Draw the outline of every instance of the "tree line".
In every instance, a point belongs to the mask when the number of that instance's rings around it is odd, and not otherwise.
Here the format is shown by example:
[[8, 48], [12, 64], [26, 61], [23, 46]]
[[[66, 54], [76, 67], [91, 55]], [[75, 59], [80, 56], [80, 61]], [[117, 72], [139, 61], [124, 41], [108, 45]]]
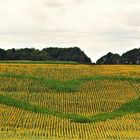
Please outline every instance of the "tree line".
[[99, 59], [97, 60], [96, 64], [140, 64], [140, 48], [137, 49], [137, 48], [130, 50], [124, 53], [120, 56], [119, 54], [114, 54], [110, 52]]
[[77, 47], [64, 48], [52, 47], [48, 47], [50, 48], [45, 48], [41, 50], [33, 48], [28, 48], [16, 49], [14, 48], [6, 50], [2, 49], [0, 49], [0, 60], [24, 60], [41, 61], [74, 61], [79, 63], [90, 64], [91, 64], [91, 60], [81, 49]]

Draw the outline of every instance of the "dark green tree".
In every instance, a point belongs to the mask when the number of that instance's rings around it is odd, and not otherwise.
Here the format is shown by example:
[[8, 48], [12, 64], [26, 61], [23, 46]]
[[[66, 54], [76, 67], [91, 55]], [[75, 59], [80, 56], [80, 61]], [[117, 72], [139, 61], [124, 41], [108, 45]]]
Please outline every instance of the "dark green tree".
[[84, 52], [79, 48], [77, 47], [65, 48], [49, 47], [51, 48], [46, 48], [42, 50], [40, 50], [33, 48], [16, 49], [9, 49], [6, 51], [2, 49], [0, 51], [0, 59], [3, 60], [25, 60], [42, 61], [48, 60], [63, 61], [75, 61], [81, 63], [86, 63], [90, 64], [91, 62], [90, 58], [86, 56]]
[[98, 60], [97, 60], [96, 64], [121, 64], [121, 56], [117, 54], [114, 54], [110, 52], [108, 54], [102, 57]]
[[7, 59], [7, 54], [5, 50], [4, 49], [0, 49], [0, 60], [4, 60]]

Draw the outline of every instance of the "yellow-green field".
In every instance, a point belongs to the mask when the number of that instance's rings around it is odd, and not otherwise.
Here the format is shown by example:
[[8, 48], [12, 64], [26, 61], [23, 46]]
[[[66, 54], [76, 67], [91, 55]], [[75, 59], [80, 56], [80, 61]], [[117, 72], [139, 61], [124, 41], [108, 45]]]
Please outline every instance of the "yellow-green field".
[[72, 139], [76, 140], [80, 139], [87, 140], [126, 139], [140, 139], [140, 66], [133, 65], [129, 66], [123, 65], [105, 65], [97, 66], [87, 65], [53, 64], [8, 64], [0, 64], [0, 139], [58, 139], [67, 140]]

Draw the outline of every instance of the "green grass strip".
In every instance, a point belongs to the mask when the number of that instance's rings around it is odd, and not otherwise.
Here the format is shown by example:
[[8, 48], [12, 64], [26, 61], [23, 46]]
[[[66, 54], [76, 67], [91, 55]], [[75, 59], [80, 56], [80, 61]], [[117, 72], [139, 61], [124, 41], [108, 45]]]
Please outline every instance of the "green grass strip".
[[84, 123], [96, 122], [101, 121], [105, 121], [109, 119], [114, 119], [114, 118], [123, 116], [129, 113], [140, 113], [140, 98], [134, 100], [126, 103], [121, 106], [121, 107], [117, 109], [112, 112], [100, 114], [94, 116], [86, 117], [80, 115], [74, 114], [70, 114], [57, 111], [46, 109], [48, 108], [32, 105], [26, 102], [17, 100], [7, 96], [1, 95], [0, 96], [0, 103], [3, 104], [10, 106], [12, 106], [28, 111], [36, 113], [42, 113], [44, 114], [56, 116], [62, 118], [69, 119], [73, 122]]
[[1, 60], [0, 63], [4, 64], [2, 63], [7, 64], [78, 64], [78, 62], [74, 61], [38, 61], [24, 60]]
[[140, 78], [127, 77], [123, 76], [101, 76], [81, 77], [83, 78], [69, 80], [63, 81], [56, 80], [52, 78], [48, 78], [32, 76], [25, 74], [21, 74], [17, 75], [19, 74], [9, 73], [2, 73], [1, 75], [0, 73], [0, 77], [7, 78], [11, 78], [22, 79], [20, 80], [24, 79], [28, 79], [39, 82], [40, 84], [44, 85], [50, 89], [55, 91], [58, 92], [74, 92], [79, 90], [80, 89], [80, 85], [84, 83], [89, 81], [102, 80], [115, 80], [128, 81], [132, 81], [140, 83]]
[[130, 113], [140, 113], [140, 98], [133, 100], [128, 102], [124, 104], [119, 108], [115, 110], [112, 112], [100, 114], [93, 116], [90, 117], [91, 120], [95, 122], [101, 121], [105, 121], [109, 119], [113, 119], [117, 117], [120, 117], [126, 115]]
[[90, 122], [88, 117], [84, 117], [76, 114], [70, 114], [57, 111], [53, 110], [50, 110], [44, 107], [43, 107], [32, 105], [27, 102], [17, 100], [8, 96], [0, 95], [0, 104], [4, 104], [8, 106], [16, 107], [30, 112], [39, 113], [43, 113], [43, 114], [56, 116], [62, 118], [71, 119], [69, 120], [76, 122], [74, 121], [79, 120], [78, 122]]

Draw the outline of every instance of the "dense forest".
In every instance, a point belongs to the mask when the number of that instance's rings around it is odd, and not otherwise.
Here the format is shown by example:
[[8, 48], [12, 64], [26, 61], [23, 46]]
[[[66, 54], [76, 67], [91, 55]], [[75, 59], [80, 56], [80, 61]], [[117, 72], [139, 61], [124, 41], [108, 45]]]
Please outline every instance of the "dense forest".
[[119, 54], [114, 54], [110, 52], [104, 56], [97, 60], [96, 64], [140, 64], [140, 48], [137, 49], [136, 47], [135, 49], [133, 49], [124, 53], [120, 56]]
[[91, 59], [88, 57], [87, 56], [81, 49], [77, 47], [65, 48], [49, 47], [51, 48], [45, 48], [41, 50], [40, 50], [33, 48], [16, 49], [14, 48], [6, 50], [2, 49], [0, 49], [0, 60], [25, 60], [42, 61], [71, 61], [75, 61], [79, 63], [88, 64], [92, 63], [91, 62]]
[[[45, 48], [41, 50], [33, 48], [28, 48], [16, 49], [14, 48], [6, 50], [2, 49], [0, 49], [0, 60], [23, 60], [42, 61], [74, 61], [83, 64], [92, 64], [91, 60], [81, 49], [77, 47], [64, 48], [52, 47], [48, 47], [50, 48]], [[140, 64], [140, 48], [136, 48], [132, 50], [126, 52], [121, 55], [117, 54], [114, 54], [110, 52], [105, 55], [99, 59], [97, 60], [96, 64]]]

